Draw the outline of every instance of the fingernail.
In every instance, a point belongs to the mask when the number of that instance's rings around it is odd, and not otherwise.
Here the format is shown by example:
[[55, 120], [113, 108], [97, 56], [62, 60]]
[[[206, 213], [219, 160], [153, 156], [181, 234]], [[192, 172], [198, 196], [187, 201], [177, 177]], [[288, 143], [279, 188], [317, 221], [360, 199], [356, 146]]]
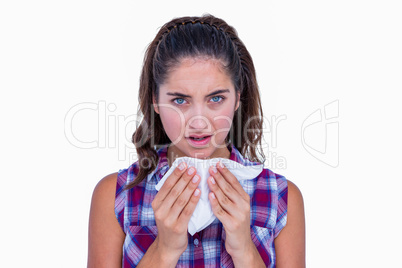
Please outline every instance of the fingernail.
[[192, 182], [195, 183], [199, 180], [199, 176], [197, 174], [192, 178]]
[[222, 169], [224, 166], [222, 162], [219, 162], [219, 165]]
[[216, 199], [215, 195], [212, 191], [211, 195], [213, 199]]
[[194, 193], [194, 196], [198, 196], [200, 194], [200, 190], [198, 189], [196, 189]]
[[212, 176], [210, 180], [212, 184], [216, 184], [216, 183], [213, 177]]
[[192, 166], [188, 171], [189, 176], [190, 175], [194, 173], [195, 171], [195, 170]]
[[212, 166], [212, 171], [215, 173], [217, 173], [217, 170], [215, 166]]
[[179, 166], [180, 171], [181, 170], [184, 170], [186, 165], [183, 161]]

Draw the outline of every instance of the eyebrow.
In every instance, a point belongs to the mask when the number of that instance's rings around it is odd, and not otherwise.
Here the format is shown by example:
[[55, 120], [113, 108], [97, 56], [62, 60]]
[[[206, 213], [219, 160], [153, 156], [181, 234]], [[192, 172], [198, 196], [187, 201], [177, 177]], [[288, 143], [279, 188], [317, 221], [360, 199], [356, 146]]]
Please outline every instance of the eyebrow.
[[[219, 89], [221, 90], [217, 90], [207, 95], [206, 97], [208, 97], [218, 94], [226, 93], [230, 93], [230, 90], [228, 89]], [[169, 92], [165, 94], [172, 96], [176, 96], [186, 98], [191, 98], [191, 96], [184, 94], [176, 92]]]

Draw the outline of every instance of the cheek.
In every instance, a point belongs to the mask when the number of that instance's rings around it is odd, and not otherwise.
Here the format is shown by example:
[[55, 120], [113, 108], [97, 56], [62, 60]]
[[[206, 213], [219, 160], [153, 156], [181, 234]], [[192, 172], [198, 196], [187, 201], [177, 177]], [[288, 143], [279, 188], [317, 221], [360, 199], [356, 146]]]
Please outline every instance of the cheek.
[[230, 130], [232, 123], [234, 113], [233, 111], [233, 107], [229, 107], [224, 109], [219, 113], [219, 115], [214, 117], [214, 127], [217, 132], [216, 131], [216, 136], [214, 141], [216, 144], [220, 144], [224, 141], [228, 134]]
[[160, 114], [161, 120], [165, 122], [166, 123], [175, 122], [179, 122], [184, 120], [184, 114], [177, 108], [172, 105], [166, 104], [160, 104], [159, 107]]
[[219, 115], [215, 116], [215, 124], [217, 128], [230, 128], [230, 126], [231, 126], [234, 114], [232, 107], [228, 107], [220, 111]]
[[166, 133], [169, 137], [171, 140], [177, 138], [183, 130], [184, 123], [183, 114], [174, 109], [170, 108], [160, 108], [160, 117], [164, 128]]

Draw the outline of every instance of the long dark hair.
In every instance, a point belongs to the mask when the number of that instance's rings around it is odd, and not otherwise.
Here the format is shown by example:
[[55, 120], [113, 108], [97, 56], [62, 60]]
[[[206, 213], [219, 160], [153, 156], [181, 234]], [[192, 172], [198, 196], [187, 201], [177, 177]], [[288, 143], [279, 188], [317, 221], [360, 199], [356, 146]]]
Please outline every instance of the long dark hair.
[[[172, 143], [165, 132], [159, 115], [153, 111], [153, 97], [158, 101], [159, 91], [159, 85], [163, 84], [171, 69], [179, 64], [183, 58], [202, 56], [220, 60], [227, 73], [231, 78], [235, 87], [236, 93], [240, 93], [240, 106], [235, 112], [231, 128], [225, 142], [230, 142], [249, 160], [263, 163], [265, 158], [261, 145], [263, 118], [263, 114], [253, 61], [247, 49], [239, 38], [235, 29], [222, 20], [211, 15], [205, 15], [201, 17], [183, 17], [174, 19], [163, 26], [148, 47], [145, 56], [140, 80], [139, 95], [139, 111], [143, 116], [142, 120], [132, 137], [132, 141], [136, 147], [138, 157], [139, 171], [135, 180], [125, 187], [129, 189], [137, 185], [147, 177], [156, 167], [159, 161], [157, 153], [158, 147]], [[247, 127], [243, 127], [247, 120]], [[260, 155], [258, 157], [256, 147]]]

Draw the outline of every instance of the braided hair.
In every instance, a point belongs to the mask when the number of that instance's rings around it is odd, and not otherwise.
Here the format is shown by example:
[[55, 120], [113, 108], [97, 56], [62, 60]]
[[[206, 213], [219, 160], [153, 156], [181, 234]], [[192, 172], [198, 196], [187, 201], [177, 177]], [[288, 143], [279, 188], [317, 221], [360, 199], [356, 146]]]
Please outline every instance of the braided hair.
[[[139, 111], [144, 117], [132, 136], [132, 141], [136, 147], [139, 165], [139, 171], [135, 180], [125, 187], [129, 189], [137, 185], [143, 180], [156, 168], [159, 161], [157, 151], [160, 147], [172, 143], [165, 132], [159, 115], [153, 112], [152, 104], [154, 99], [158, 100], [159, 94], [159, 86], [165, 82], [170, 70], [179, 65], [184, 58], [195, 57], [207, 57], [219, 60], [235, 86], [236, 93], [240, 93], [240, 104], [234, 115], [232, 126], [225, 141], [233, 143], [243, 156], [252, 161], [264, 162], [265, 157], [261, 147], [263, 115], [254, 65], [250, 54], [238, 36], [236, 30], [224, 21], [211, 15], [205, 15], [201, 17], [186, 17], [176, 18], [162, 26], [154, 39], [147, 48], [144, 59], [139, 88]], [[242, 129], [246, 121], [248, 121], [247, 129]]]

